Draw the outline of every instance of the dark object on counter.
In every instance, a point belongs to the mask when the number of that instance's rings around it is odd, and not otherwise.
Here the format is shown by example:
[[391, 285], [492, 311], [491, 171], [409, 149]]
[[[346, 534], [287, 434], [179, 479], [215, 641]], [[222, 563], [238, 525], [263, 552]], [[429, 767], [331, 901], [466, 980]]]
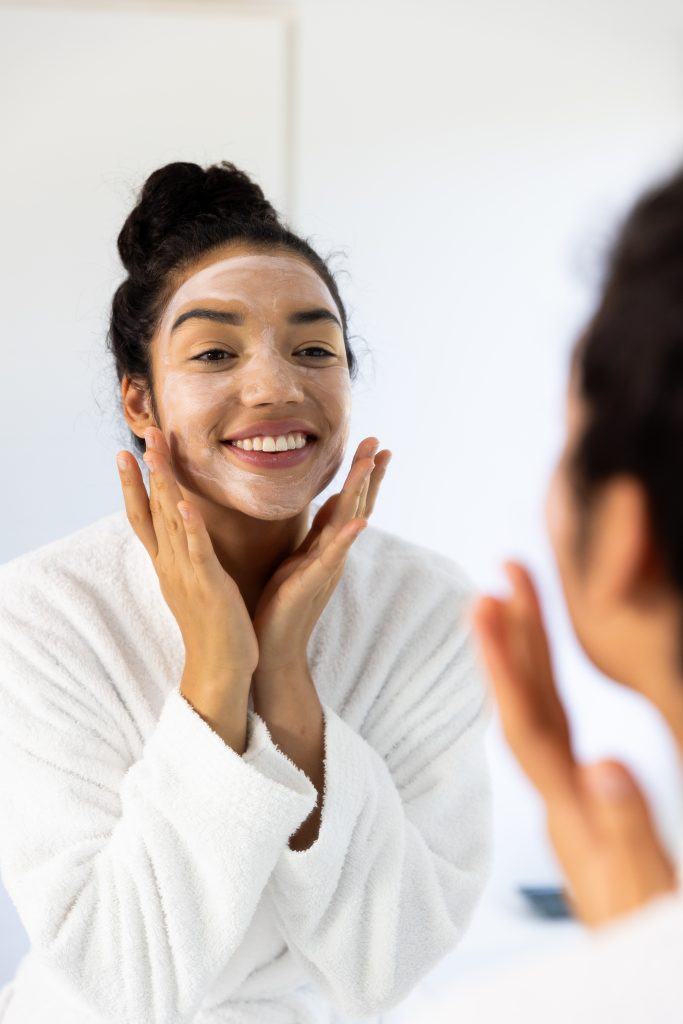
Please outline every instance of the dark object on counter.
[[566, 893], [562, 888], [551, 886], [520, 886], [519, 891], [531, 905], [534, 911], [541, 916], [556, 919], [565, 919], [574, 918], [566, 898]]

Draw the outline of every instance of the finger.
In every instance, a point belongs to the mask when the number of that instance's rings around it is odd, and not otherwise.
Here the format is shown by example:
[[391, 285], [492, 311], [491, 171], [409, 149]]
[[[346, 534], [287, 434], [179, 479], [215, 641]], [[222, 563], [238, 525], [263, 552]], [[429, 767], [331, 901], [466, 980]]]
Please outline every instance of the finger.
[[318, 510], [314, 518], [308, 533], [294, 553], [295, 555], [304, 554], [313, 549], [324, 529], [330, 520], [339, 495], [334, 494], [329, 497]]
[[372, 466], [363, 478], [361, 488], [356, 500], [355, 506], [352, 511], [351, 517], [354, 518], [364, 514], [364, 511], [371, 478], [374, 471], [374, 457], [372, 457]]
[[337, 531], [333, 539], [329, 541], [309, 563], [303, 566], [301, 572], [297, 574], [298, 585], [312, 593], [316, 593], [323, 587], [329, 583], [332, 576], [343, 567], [344, 562], [349, 550], [356, 539], [368, 525], [367, 520], [363, 519], [353, 519]]
[[351, 465], [341, 492], [343, 494], [348, 484], [356, 479], [356, 472], [358, 464], [365, 460], [373, 458], [379, 446], [379, 440], [375, 437], [367, 437], [360, 442], [353, 457]]
[[338, 500], [334, 506], [328, 522], [322, 532], [322, 538], [326, 540], [344, 525], [355, 517], [365, 487], [374, 466], [372, 454], [355, 458], [341, 492], [337, 496]]
[[[188, 566], [188, 553], [186, 536], [182, 519], [177, 507], [178, 501], [184, 500], [169, 461], [170, 453], [161, 433], [157, 428], [153, 441], [143, 458], [150, 471], [150, 506], [159, 547], [159, 557], [170, 562], [178, 561], [182, 565]], [[145, 434], [145, 439], [152, 438], [152, 428], [148, 428]]]
[[365, 504], [365, 508], [361, 510], [364, 517], [369, 517], [373, 512], [380, 486], [385, 475], [389, 463], [392, 457], [391, 451], [387, 450], [382, 450], [375, 457], [375, 463], [371, 476]]
[[131, 526], [152, 559], [156, 559], [158, 552], [158, 545], [152, 517], [150, 510], [148, 495], [140, 467], [136, 459], [128, 451], [119, 451], [117, 455], [117, 465], [124, 498], [126, 514]]
[[542, 712], [549, 726], [569, 744], [569, 726], [555, 681], [550, 650], [540, 604], [530, 573], [520, 563], [506, 562], [505, 569], [513, 588], [512, 614], [518, 641], [521, 645], [519, 656], [524, 658], [527, 668], [527, 682], [534, 695], [538, 710]]
[[607, 834], [631, 841], [642, 851], [646, 847], [662, 855], [663, 849], [647, 801], [637, 781], [625, 765], [613, 760], [603, 760], [594, 764], [581, 766], [581, 781], [598, 821]]
[[533, 623], [535, 628], [531, 637], [532, 643], [532, 649], [530, 655], [534, 660], [540, 677], [547, 681], [554, 687], [554, 675], [550, 650], [541, 607], [534, 583], [528, 570], [521, 564], [509, 561], [505, 563], [506, 572], [526, 611], [527, 617]]
[[624, 764], [611, 760], [604, 760], [595, 764], [581, 766], [581, 782], [588, 801], [593, 827], [598, 830], [601, 850], [611, 858], [619, 875], [622, 898], [636, 905], [640, 904], [644, 896], [648, 898], [676, 887], [676, 869], [658, 833], [647, 801], [636, 779]]
[[201, 512], [191, 503], [185, 500], [178, 503], [178, 508], [184, 528], [189, 562], [192, 566], [198, 579], [204, 579], [208, 582], [214, 582], [224, 577], [225, 573], [216, 555], [214, 547]]
[[379, 441], [377, 437], [369, 436], [371, 437], [364, 438], [358, 445], [352, 461], [352, 464], [364, 458], [372, 456], [376, 453], [379, 446]]
[[492, 687], [506, 740], [523, 770], [544, 798], [577, 802], [577, 786], [574, 759], [563, 732], [557, 733], [542, 707], [538, 707], [533, 695], [533, 689], [520, 671], [509, 646], [509, 625], [505, 616], [505, 602], [491, 597], [482, 597], [476, 603], [473, 610], [473, 622], [485, 665]]

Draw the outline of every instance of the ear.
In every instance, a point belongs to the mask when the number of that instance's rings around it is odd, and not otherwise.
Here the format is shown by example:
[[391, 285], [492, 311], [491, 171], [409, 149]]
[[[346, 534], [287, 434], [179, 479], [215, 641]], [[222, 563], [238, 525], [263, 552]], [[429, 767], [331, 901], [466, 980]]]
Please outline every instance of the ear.
[[611, 606], [638, 603], [651, 598], [653, 585], [661, 584], [663, 568], [653, 529], [646, 490], [634, 476], [620, 475], [608, 481], [603, 487], [599, 505], [595, 510], [595, 528], [591, 548], [592, 574], [598, 592], [596, 596], [600, 602]]
[[124, 375], [121, 384], [122, 405], [124, 414], [129, 427], [141, 439], [144, 435], [144, 430], [151, 425], [157, 425], [151, 409], [151, 398], [148, 387], [142, 381]]

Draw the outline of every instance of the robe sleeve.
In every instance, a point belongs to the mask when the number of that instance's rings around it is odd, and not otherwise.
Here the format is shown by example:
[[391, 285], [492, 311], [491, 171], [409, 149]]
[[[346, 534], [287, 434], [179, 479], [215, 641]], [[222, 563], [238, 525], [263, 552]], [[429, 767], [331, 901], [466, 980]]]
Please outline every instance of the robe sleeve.
[[280, 853], [315, 805], [316, 787], [287, 757], [263, 757], [271, 742], [265, 723], [250, 711], [246, 751], [241, 757], [215, 733], [176, 688], [168, 693], [156, 725], [132, 757], [131, 752], [132, 717], [124, 712], [125, 696], [113, 680], [104, 680], [96, 651], [35, 594], [36, 602], [18, 612], [11, 600], [0, 614], [0, 874], [37, 954], [49, 963], [84, 1007], [115, 1024], [182, 1024], [193, 1019], [210, 987], [238, 949]]
[[413, 641], [422, 654], [396, 666], [379, 699], [365, 736], [325, 703], [325, 778], [320, 830], [316, 841], [305, 851], [283, 850], [268, 884], [289, 946], [308, 974], [342, 1013], [357, 1016], [380, 1013], [398, 1004], [416, 984], [461, 938], [490, 871], [491, 796], [482, 735], [491, 714], [462, 595], [452, 594], [417, 623]]

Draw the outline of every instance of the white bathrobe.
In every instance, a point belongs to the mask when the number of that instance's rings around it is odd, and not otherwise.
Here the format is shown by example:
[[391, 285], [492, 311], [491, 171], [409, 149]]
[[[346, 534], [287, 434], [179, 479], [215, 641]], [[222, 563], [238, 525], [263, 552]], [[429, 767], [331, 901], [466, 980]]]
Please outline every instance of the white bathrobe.
[[247, 750], [241, 756], [223, 742], [178, 691], [185, 656], [180, 630], [162, 595], [152, 562], [121, 511], [0, 567], [0, 875], [28, 933], [32, 947], [0, 998], [1, 1024], [311, 1024], [379, 1013], [395, 1004], [461, 939], [488, 874], [490, 851], [490, 791], [482, 741], [488, 710], [467, 615], [473, 589], [460, 569], [447, 558], [369, 526], [350, 551], [344, 574], [310, 639], [309, 662], [325, 716], [325, 787], [320, 834], [308, 851], [292, 851], [287, 842], [316, 804], [312, 782], [278, 749], [250, 701]]

